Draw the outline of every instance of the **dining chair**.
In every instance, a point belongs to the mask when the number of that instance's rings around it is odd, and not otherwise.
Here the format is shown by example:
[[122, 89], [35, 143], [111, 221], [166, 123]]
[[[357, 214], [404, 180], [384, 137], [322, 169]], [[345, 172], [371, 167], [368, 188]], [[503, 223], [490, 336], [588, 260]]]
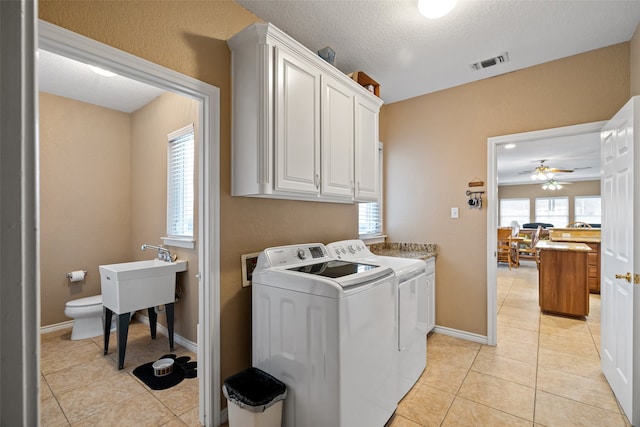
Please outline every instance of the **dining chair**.
[[516, 258], [519, 252], [514, 251], [514, 247], [511, 239], [512, 235], [512, 227], [502, 227], [497, 229], [497, 262], [509, 263], [508, 264], [510, 270], [513, 265], [517, 265]]

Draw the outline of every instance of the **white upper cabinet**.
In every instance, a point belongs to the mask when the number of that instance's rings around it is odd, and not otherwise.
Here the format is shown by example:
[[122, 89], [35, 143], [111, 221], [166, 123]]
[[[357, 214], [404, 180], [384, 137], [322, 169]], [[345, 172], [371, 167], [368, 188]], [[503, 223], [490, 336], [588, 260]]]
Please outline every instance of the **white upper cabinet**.
[[275, 100], [275, 170], [276, 176], [275, 191], [285, 192], [289, 191], [315, 195], [319, 192], [320, 168], [320, 72], [304, 60], [282, 47], [276, 46], [274, 49], [276, 69]]
[[355, 150], [356, 154], [355, 163], [355, 199], [358, 201], [378, 201], [380, 192], [379, 145], [378, 125], [379, 119], [379, 108], [367, 98], [357, 97], [356, 101], [355, 118]]
[[342, 83], [328, 76], [323, 76], [322, 83], [322, 186], [322, 195], [341, 197], [351, 201], [354, 194], [354, 121], [355, 96], [353, 90]]
[[335, 68], [270, 24], [253, 24], [231, 38], [228, 43], [232, 53], [232, 195], [335, 202], [377, 201], [380, 193], [378, 170], [378, 116], [382, 101]]

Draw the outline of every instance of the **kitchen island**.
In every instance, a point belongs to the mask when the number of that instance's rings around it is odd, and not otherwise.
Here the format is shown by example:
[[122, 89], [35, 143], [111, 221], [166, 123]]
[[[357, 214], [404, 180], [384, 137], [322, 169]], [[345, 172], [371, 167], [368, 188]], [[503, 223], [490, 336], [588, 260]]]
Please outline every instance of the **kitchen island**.
[[536, 246], [540, 251], [539, 286], [539, 302], [541, 310], [545, 312], [581, 317], [589, 315], [589, 285], [588, 254], [593, 249], [584, 243], [539, 241]]
[[586, 243], [592, 249], [587, 256], [589, 267], [589, 289], [591, 293], [600, 293], [600, 261], [601, 257], [600, 253], [601, 229], [585, 228], [553, 228], [549, 230], [549, 240], [557, 242], [567, 242]]

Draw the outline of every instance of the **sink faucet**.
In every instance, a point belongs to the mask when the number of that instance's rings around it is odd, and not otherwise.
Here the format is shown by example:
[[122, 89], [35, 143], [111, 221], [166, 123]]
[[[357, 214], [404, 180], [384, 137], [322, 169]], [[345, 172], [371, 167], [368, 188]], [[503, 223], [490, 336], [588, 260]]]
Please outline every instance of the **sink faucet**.
[[158, 254], [158, 259], [169, 262], [173, 261], [172, 260], [171, 254], [169, 250], [169, 249], [160, 246], [156, 246], [147, 244], [144, 244], [141, 246], [141, 250], [144, 251], [147, 249], [150, 249], [157, 250]]

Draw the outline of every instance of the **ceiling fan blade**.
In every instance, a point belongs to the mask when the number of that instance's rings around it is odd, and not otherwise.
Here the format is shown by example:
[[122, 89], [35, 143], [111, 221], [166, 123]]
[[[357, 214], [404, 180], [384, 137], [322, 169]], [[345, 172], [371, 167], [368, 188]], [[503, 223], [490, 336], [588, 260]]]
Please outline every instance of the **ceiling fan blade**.
[[552, 168], [548, 170], [550, 171], [548, 172], [557, 173], [569, 173], [574, 172], [574, 170], [564, 169], [560, 169]]

